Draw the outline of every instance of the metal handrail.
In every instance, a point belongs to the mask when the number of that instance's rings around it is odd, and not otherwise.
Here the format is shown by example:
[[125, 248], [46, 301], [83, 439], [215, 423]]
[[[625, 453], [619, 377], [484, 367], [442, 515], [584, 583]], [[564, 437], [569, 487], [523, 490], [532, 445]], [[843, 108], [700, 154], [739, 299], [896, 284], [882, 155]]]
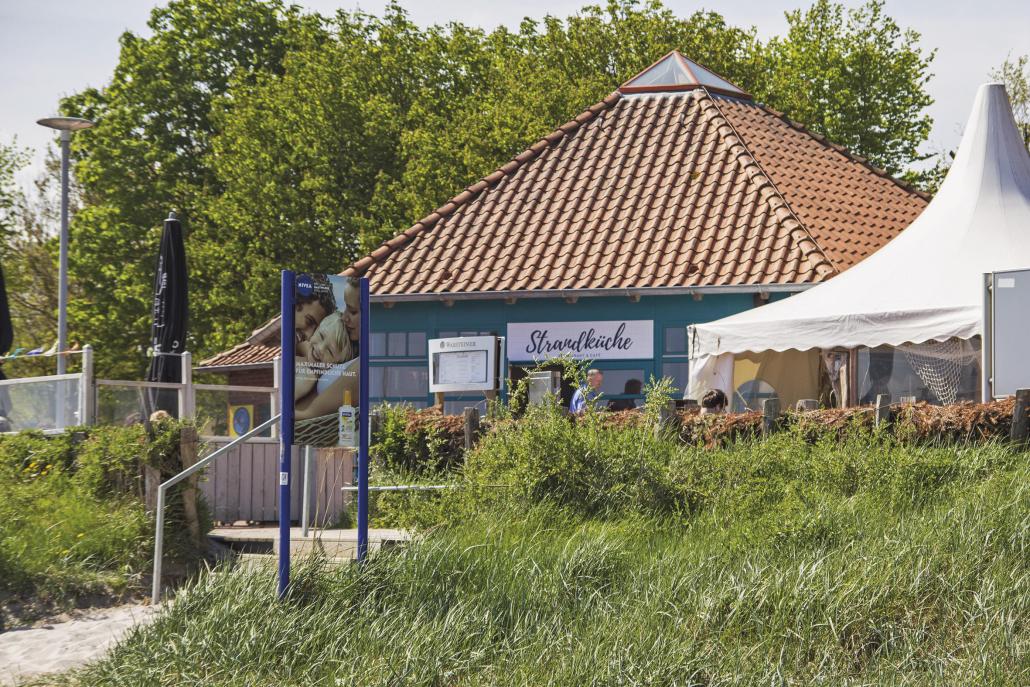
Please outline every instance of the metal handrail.
[[175, 382], [160, 382], [129, 380], [94, 379], [94, 384], [98, 386], [111, 386], [132, 388], [155, 389], [169, 389], [180, 390], [187, 386], [183, 383]]
[[161, 484], [158, 489], [158, 494], [156, 510], [156, 521], [155, 544], [151, 603], [157, 604], [160, 600], [161, 588], [161, 574], [163, 551], [165, 498], [168, 489], [211, 464], [215, 460], [237, 446], [274, 425], [281, 417], [277, 414], [258, 426], [212, 453]]
[[[388, 485], [384, 486], [369, 486], [367, 490], [376, 492], [399, 491], [421, 491], [434, 490], [453, 489], [458, 487], [458, 485]], [[343, 486], [340, 491], [347, 492], [356, 492], [360, 488], [356, 486]]]
[[77, 380], [81, 378], [82, 373], [77, 372], [58, 375], [50, 375], [34, 377], [23, 377], [0, 380], [0, 386], [11, 386], [19, 384], [23, 384], [39, 382], [64, 381]]
[[269, 394], [278, 392], [274, 387], [267, 387], [240, 385], [208, 384], [200, 384], [196, 383], [192, 385], [195, 390], [208, 391], [246, 392]]

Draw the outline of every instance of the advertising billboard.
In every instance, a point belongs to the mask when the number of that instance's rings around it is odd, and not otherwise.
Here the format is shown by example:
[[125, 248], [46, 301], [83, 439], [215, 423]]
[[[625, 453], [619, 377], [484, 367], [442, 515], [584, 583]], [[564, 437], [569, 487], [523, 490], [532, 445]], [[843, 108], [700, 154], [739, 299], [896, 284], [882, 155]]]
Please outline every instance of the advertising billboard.
[[358, 280], [338, 275], [312, 274], [298, 274], [295, 281], [294, 312], [294, 444], [315, 447], [357, 447], [359, 382], [360, 298]]

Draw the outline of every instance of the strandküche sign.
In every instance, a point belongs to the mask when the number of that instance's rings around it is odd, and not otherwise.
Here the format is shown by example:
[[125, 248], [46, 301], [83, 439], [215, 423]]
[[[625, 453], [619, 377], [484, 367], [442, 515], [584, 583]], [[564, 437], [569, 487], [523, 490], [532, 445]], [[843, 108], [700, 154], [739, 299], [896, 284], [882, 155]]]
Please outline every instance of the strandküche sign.
[[615, 320], [611, 321], [509, 323], [507, 327], [507, 345], [510, 359], [520, 361], [544, 360], [564, 355], [579, 359], [598, 360], [633, 359], [650, 359], [654, 357], [653, 336], [654, 320]]

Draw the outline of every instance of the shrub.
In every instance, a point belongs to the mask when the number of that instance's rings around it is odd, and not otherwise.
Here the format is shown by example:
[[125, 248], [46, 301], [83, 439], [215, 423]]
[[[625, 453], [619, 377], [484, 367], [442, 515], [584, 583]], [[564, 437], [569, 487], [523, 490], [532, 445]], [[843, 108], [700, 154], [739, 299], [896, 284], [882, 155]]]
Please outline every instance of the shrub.
[[[0, 436], [0, 482], [5, 486], [0, 502], [0, 599], [31, 596], [46, 602], [68, 603], [83, 595], [120, 594], [139, 585], [142, 570], [149, 564], [153, 529], [143, 504], [142, 465], [155, 466], [165, 478], [181, 469], [178, 453], [181, 424], [172, 420], [155, 423], [149, 436], [143, 426], [82, 428], [50, 437], [30, 432]], [[181, 501], [173, 495], [169, 502], [168, 529], [170, 554], [189, 561], [198, 554], [189, 541], [183, 522]]]

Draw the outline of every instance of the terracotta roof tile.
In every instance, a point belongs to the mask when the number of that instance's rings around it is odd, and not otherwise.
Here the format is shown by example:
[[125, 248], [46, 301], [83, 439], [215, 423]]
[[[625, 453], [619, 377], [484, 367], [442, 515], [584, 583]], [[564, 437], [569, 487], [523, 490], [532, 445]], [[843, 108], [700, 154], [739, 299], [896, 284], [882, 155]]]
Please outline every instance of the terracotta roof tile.
[[272, 361], [280, 352], [280, 347], [276, 345], [270, 345], [258, 343], [252, 343], [248, 341], [216, 355], [201, 362], [198, 366], [208, 368], [258, 364]]

